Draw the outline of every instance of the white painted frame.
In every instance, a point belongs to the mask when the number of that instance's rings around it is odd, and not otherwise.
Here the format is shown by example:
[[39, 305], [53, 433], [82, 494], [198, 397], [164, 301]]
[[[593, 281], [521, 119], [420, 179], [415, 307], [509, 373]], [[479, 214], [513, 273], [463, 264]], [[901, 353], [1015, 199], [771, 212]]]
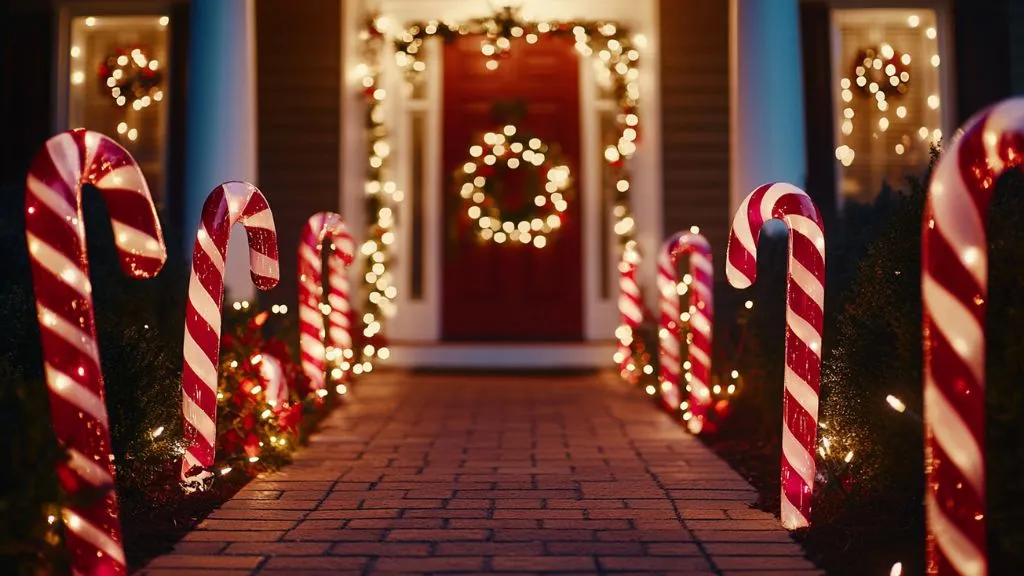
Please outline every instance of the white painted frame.
[[[631, 160], [632, 190], [631, 197], [640, 248], [648, 256], [640, 268], [643, 277], [654, 278], [656, 251], [662, 235], [661, 111], [658, 42], [658, 0], [570, 0], [559, 1], [525, 0], [518, 3], [525, 19], [599, 19], [621, 22], [646, 38], [646, 45], [640, 48], [641, 127], [646, 139]], [[395, 343], [435, 342], [441, 339], [442, 214], [441, 210], [442, 77], [440, 49], [427, 49], [428, 131], [435, 140], [427, 149], [424, 201], [424, 288], [421, 302], [408, 300], [408, 274], [404, 264], [410, 241], [401, 226], [410, 218], [411, 204], [407, 199], [400, 207], [393, 273], [398, 290], [397, 315], [388, 322], [388, 337]], [[358, 240], [365, 229], [363, 159], [366, 155], [358, 75], [353, 73], [362, 60], [358, 32], [368, 12], [375, 11], [396, 24], [419, 20], [464, 20], [492, 14], [496, 6], [482, 0], [437, 0], [430, 2], [411, 0], [343, 2], [343, 40], [342, 167], [340, 199], [341, 210]], [[586, 341], [610, 342], [618, 322], [615, 234], [610, 232], [608, 246], [599, 246], [601, 157], [596, 90], [591, 59], [580, 57], [581, 154], [583, 217], [583, 334]], [[393, 176], [401, 191], [409, 188], [408, 160], [402, 156], [410, 143], [399, 75], [389, 50], [384, 56], [384, 85], [389, 95], [387, 124], [391, 130]], [[602, 257], [610, 259], [607, 267], [611, 289], [607, 298], [600, 298], [600, 261]], [[646, 282], [650, 302], [655, 297], [653, 282]]]

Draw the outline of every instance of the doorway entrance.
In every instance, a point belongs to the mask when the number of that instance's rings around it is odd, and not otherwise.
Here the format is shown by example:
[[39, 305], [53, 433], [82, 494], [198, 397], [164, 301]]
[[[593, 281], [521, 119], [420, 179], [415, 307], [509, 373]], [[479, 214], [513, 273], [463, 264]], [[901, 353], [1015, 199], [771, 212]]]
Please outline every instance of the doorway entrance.
[[[583, 339], [583, 304], [581, 237], [581, 199], [579, 71], [578, 55], [570, 39], [548, 36], [532, 44], [516, 38], [495, 69], [486, 65], [490, 59], [481, 53], [481, 36], [463, 36], [443, 47], [443, 172], [444, 234], [442, 335], [445, 341], [578, 341]], [[542, 248], [516, 242], [480, 241], [477, 220], [467, 217], [465, 201], [454, 183], [454, 173], [470, 159], [469, 149], [485, 132], [499, 132], [511, 122], [519, 132], [538, 138], [560, 153], [560, 161], [570, 169], [573, 193], [569, 196], [560, 227], [547, 237], [548, 243]], [[501, 166], [491, 177], [501, 183], [493, 187], [498, 208], [506, 213], [527, 211], [546, 178], [537, 168], [523, 166], [510, 170]]]

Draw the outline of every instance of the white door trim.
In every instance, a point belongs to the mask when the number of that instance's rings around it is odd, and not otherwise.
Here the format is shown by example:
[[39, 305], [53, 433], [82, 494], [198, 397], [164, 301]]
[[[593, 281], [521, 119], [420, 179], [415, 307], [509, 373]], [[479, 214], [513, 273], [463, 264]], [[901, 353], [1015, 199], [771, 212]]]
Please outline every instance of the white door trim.
[[[655, 254], [662, 235], [661, 114], [658, 42], [658, 0], [636, 0], [626, 3], [614, 0], [523, 0], [517, 3], [526, 19], [603, 19], [624, 24], [646, 38], [646, 46], [641, 46], [640, 103], [641, 127], [644, 139], [631, 161], [632, 183], [632, 202], [639, 246], [647, 256], [641, 268], [642, 277], [654, 278]], [[405, 225], [410, 219], [411, 205], [407, 198], [400, 208], [394, 269], [398, 312], [387, 324], [387, 336], [397, 345], [439, 341], [441, 332], [442, 215], [441, 210], [441, 64], [437, 49], [428, 51], [428, 130], [433, 142], [427, 148], [427, 171], [423, 202], [424, 274], [423, 297], [418, 303], [409, 300], [407, 261], [411, 246]], [[436, 0], [430, 3], [416, 0], [369, 0], [365, 3], [343, 2], [343, 62], [345, 73], [342, 113], [343, 147], [340, 205], [357, 238], [361, 237], [365, 226], [362, 159], [365, 154], [362, 108], [359, 96], [359, 77], [352, 73], [362, 60], [358, 33], [373, 2], [375, 11], [394, 23], [434, 19], [462, 20], [491, 14], [492, 4], [481, 0]], [[583, 332], [586, 341], [609, 342], [618, 323], [615, 235], [609, 231], [607, 246], [600, 246], [600, 197], [601, 151], [592, 60], [580, 57], [581, 156], [583, 211]], [[384, 60], [389, 104], [388, 119], [395, 179], [400, 189], [408, 189], [409, 177], [406, 153], [410, 149], [408, 117], [393, 59], [386, 55]], [[606, 269], [610, 288], [605, 298], [601, 298], [601, 257], [610, 259]], [[654, 299], [654, 282], [644, 282], [649, 302]]]

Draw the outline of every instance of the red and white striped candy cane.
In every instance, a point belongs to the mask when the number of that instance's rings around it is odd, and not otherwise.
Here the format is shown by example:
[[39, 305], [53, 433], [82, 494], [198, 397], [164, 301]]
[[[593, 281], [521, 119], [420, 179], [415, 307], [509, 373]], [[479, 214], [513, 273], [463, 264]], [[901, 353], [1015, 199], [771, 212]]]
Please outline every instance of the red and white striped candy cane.
[[642, 296], [637, 279], [637, 270], [639, 262], [639, 254], [634, 247], [627, 245], [623, 252], [619, 266], [620, 278], [619, 282], [620, 292], [618, 303], [621, 318], [621, 322], [615, 333], [619, 343], [615, 356], [619, 365], [620, 373], [624, 377], [630, 377], [629, 365], [633, 362], [631, 346], [635, 337], [636, 332], [643, 319], [643, 307]]
[[201, 489], [204, 479], [212, 475], [208, 469], [214, 462], [216, 443], [216, 417], [222, 308], [224, 293], [224, 269], [231, 227], [238, 222], [244, 227], [248, 237], [251, 277], [256, 287], [261, 290], [273, 288], [279, 281], [279, 265], [277, 238], [273, 217], [266, 199], [260, 190], [251, 184], [237, 181], [221, 184], [210, 193], [203, 207], [201, 222], [194, 245], [184, 340], [184, 364], [182, 377], [184, 430], [187, 447], [182, 464], [181, 478], [187, 490]]
[[32, 272], [52, 421], [57, 439], [71, 457], [59, 465], [62, 488], [73, 497], [98, 488], [107, 490], [103, 499], [85, 506], [73, 498], [64, 506], [65, 537], [74, 574], [122, 574], [127, 573], [114, 482], [114, 466], [110, 443], [108, 417], [104, 399], [105, 388], [97, 344], [81, 200], [83, 183], [97, 186], [106, 201], [122, 268], [130, 277], [149, 278], [159, 273], [167, 257], [159, 221], [145, 178], [131, 155], [111, 139], [96, 132], [77, 129], [50, 138], [34, 158], [26, 181], [26, 233]]
[[289, 389], [282, 364], [277, 357], [264, 352], [259, 354], [258, 368], [266, 402], [273, 407], [278, 407], [288, 402], [289, 396]]
[[[340, 350], [351, 349], [353, 345], [351, 332], [352, 320], [352, 309], [350, 301], [350, 285], [346, 268], [354, 261], [355, 245], [340, 215], [330, 212], [320, 212], [310, 217], [301, 233], [299, 251], [298, 282], [301, 366], [315, 392], [325, 388], [326, 358], [325, 337], [330, 346]], [[322, 245], [325, 240], [331, 241], [332, 249], [328, 256], [328, 279], [329, 291], [327, 300], [330, 310], [328, 315], [329, 329], [325, 330], [323, 314], [321, 308], [324, 285], [322, 275]]]
[[759, 186], [742, 203], [733, 220], [727, 252], [726, 275], [731, 285], [737, 288], [747, 288], [756, 280], [757, 244], [763, 225], [771, 219], [779, 219], [787, 225], [789, 232], [789, 250], [787, 283], [784, 394], [783, 402], [781, 520], [784, 527], [792, 530], [809, 525], [811, 501], [814, 483], [821, 359], [825, 268], [825, 240], [819, 211], [805, 191], [786, 183], [774, 183]]
[[985, 325], [988, 273], [988, 246], [986, 225], [994, 184], [1005, 171], [1021, 167], [1024, 150], [1024, 99], [1016, 98], [997, 104], [976, 115], [964, 128], [964, 133], [942, 155], [935, 168], [929, 190], [922, 236], [922, 293], [924, 309], [924, 413], [926, 428], [926, 450], [927, 574], [984, 575], [988, 573], [986, 540], [985, 391]]
[[688, 357], [690, 364], [690, 388], [689, 405], [692, 416], [688, 422], [688, 428], [695, 434], [702, 430], [706, 412], [711, 403], [711, 395], [709, 391], [712, 339], [713, 305], [713, 274], [711, 249], [706, 239], [697, 232], [678, 232], [663, 243], [658, 255], [658, 267], [657, 284], [660, 308], [659, 335], [660, 350], [661, 396], [668, 409], [675, 410], [680, 406], [681, 395], [680, 386], [681, 359], [680, 326], [680, 300], [677, 288], [677, 259], [680, 255], [689, 254], [692, 295], [688, 311], [693, 343], [688, 346]]

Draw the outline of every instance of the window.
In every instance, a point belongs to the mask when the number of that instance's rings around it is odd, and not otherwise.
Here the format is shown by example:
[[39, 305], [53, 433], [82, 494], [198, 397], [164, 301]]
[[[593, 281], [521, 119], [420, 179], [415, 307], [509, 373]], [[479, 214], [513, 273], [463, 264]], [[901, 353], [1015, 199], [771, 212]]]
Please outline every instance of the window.
[[83, 127], [111, 136], [131, 153], [147, 178], [152, 194], [158, 203], [164, 200], [165, 158], [167, 137], [168, 75], [168, 17], [157, 15], [133, 16], [74, 16], [70, 21], [66, 110], [67, 128]]
[[942, 62], [936, 13], [932, 10], [838, 10], [834, 12], [833, 71], [836, 119], [835, 154], [840, 197], [848, 201], [871, 202], [886, 181], [898, 187], [907, 175], [919, 175], [928, 164], [931, 145], [942, 141], [942, 107], [944, 103], [941, 78]]

